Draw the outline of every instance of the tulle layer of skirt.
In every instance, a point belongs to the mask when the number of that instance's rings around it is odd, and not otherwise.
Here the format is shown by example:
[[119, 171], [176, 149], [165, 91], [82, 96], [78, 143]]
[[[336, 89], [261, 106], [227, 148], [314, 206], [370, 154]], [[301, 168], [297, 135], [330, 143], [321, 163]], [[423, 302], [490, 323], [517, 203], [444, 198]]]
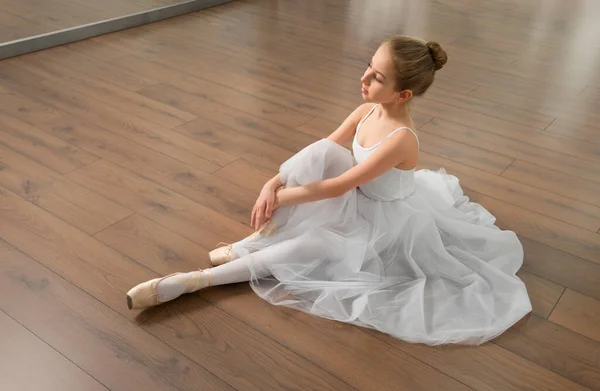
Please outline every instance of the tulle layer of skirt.
[[[278, 209], [271, 222], [275, 232], [257, 238], [236, 243], [233, 250], [240, 256], [250, 256], [252, 273], [251, 286], [258, 295], [272, 304], [286, 306], [325, 318], [375, 329], [406, 341], [433, 345], [449, 343], [480, 344], [495, 338], [532, 310], [524, 283], [515, 275], [523, 263], [523, 248], [514, 232], [499, 229], [495, 224], [495, 218], [482, 206], [469, 200], [463, 193], [457, 178], [441, 171], [417, 170], [415, 174], [415, 191], [408, 197], [398, 201], [384, 202], [370, 199], [357, 189], [336, 198]], [[355, 164], [350, 151], [325, 138], [305, 148], [282, 165], [279, 173], [286, 186], [296, 186], [339, 175]]]

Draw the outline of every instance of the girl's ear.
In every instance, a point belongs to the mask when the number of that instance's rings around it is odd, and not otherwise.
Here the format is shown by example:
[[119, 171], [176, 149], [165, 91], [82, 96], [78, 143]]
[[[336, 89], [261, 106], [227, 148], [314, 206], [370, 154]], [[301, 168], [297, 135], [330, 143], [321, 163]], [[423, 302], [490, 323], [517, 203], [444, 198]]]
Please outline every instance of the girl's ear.
[[411, 99], [413, 95], [412, 91], [410, 90], [403, 90], [397, 94], [397, 100], [396, 98], [397, 103], [402, 103], [407, 101]]

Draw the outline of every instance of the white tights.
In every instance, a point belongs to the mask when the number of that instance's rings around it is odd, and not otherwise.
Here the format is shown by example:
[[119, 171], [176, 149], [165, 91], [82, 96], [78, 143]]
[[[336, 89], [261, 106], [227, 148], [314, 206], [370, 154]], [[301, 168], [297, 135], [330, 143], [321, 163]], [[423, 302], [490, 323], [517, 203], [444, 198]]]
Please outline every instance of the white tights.
[[172, 300], [185, 293], [191, 293], [208, 286], [221, 285], [246, 281], [250, 279], [250, 271], [248, 265], [250, 258], [247, 256], [213, 268], [200, 271], [195, 271], [177, 274], [166, 278], [159, 282], [156, 287], [156, 291], [161, 301], [164, 302]]
[[[256, 252], [231, 261], [225, 264], [208, 269], [177, 274], [166, 278], [157, 284], [156, 291], [160, 298], [161, 302], [169, 301], [174, 299], [185, 293], [191, 293], [200, 289], [210, 286], [222, 285], [249, 281], [252, 274], [250, 268], [253, 267], [255, 276], [259, 278], [266, 277], [270, 274], [266, 266], [275, 260], [271, 254], [273, 251], [268, 247]], [[253, 262], [252, 266], [249, 263]]]
[[343, 256], [344, 249], [338, 248], [330, 248], [324, 243], [319, 243], [315, 241], [326, 242], [327, 238], [311, 239], [306, 240], [303, 236], [299, 236], [261, 249], [252, 253], [233, 260], [225, 264], [204, 270], [178, 274], [166, 278], [157, 284], [156, 290], [162, 302], [172, 300], [185, 293], [190, 293], [209, 286], [215, 286], [249, 281], [252, 277], [259, 278], [269, 277], [272, 267], [278, 262], [288, 259], [288, 254], [294, 254], [297, 259], [298, 253], [302, 253], [304, 259], [309, 261], [325, 257], [332, 258]]

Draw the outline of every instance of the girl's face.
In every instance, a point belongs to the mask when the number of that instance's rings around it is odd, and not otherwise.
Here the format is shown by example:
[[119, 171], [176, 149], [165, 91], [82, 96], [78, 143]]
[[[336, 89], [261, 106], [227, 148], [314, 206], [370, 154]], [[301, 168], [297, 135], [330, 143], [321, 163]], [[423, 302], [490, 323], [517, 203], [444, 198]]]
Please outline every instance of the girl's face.
[[361, 79], [362, 85], [362, 95], [364, 100], [368, 102], [381, 103], [388, 103], [403, 102], [410, 98], [408, 91], [399, 92], [395, 90], [396, 76], [396, 71], [391, 51], [388, 46], [384, 44], [375, 53], [364, 74]]

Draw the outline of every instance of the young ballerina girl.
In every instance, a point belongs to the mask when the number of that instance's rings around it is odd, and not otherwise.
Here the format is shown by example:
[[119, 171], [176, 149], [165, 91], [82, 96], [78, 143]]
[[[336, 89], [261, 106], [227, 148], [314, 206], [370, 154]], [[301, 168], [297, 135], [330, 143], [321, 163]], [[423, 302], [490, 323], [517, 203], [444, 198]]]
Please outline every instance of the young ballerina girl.
[[[219, 248], [209, 253], [213, 268], [157, 278], [138, 285], [127, 293], [127, 302], [129, 309], [139, 309], [163, 303], [206, 287], [248, 281], [258, 295], [272, 304], [288, 306], [317, 316], [378, 330], [403, 340], [434, 345], [446, 343], [481, 344], [499, 335], [532, 310], [525, 285], [515, 274], [523, 263], [523, 250], [516, 234], [495, 227], [495, 218], [480, 205], [469, 201], [463, 194], [457, 178], [441, 171], [415, 170], [420, 144], [407, 106], [412, 98], [423, 95], [433, 82], [435, 73], [448, 61], [446, 54], [439, 44], [405, 36], [386, 40], [375, 53], [362, 78], [362, 95], [366, 103], [357, 108], [329, 137], [309, 145], [281, 165], [279, 173], [265, 184], [252, 211], [251, 224], [257, 231], [251, 236], [231, 245]], [[352, 153], [341, 145], [352, 139]]]

